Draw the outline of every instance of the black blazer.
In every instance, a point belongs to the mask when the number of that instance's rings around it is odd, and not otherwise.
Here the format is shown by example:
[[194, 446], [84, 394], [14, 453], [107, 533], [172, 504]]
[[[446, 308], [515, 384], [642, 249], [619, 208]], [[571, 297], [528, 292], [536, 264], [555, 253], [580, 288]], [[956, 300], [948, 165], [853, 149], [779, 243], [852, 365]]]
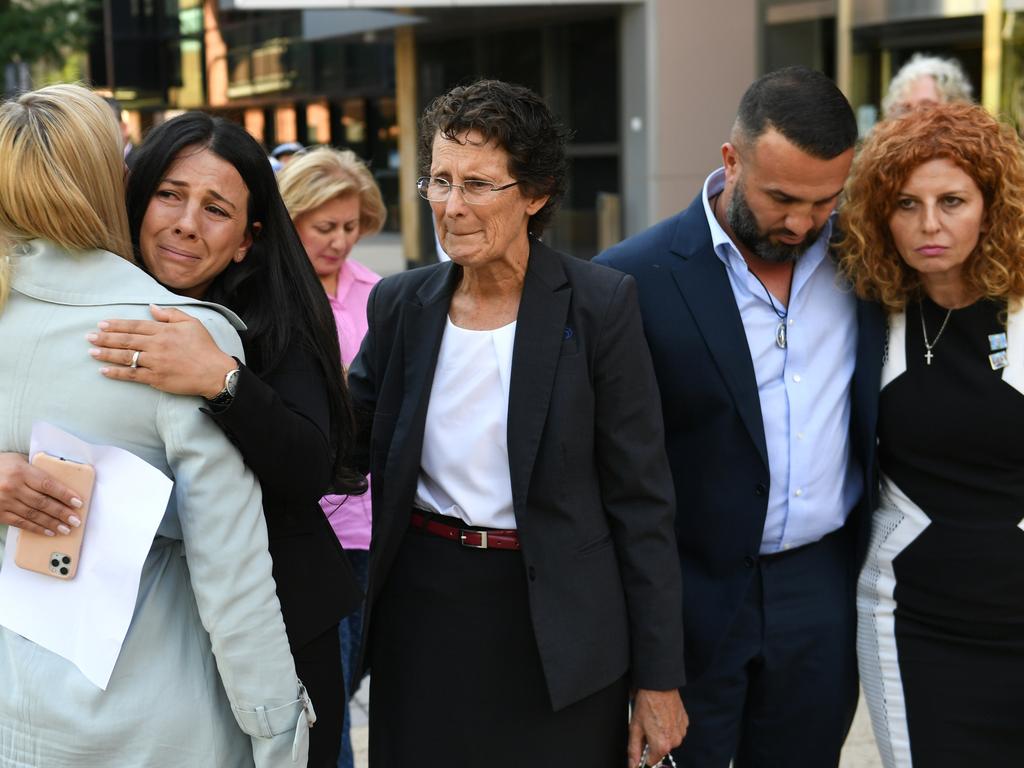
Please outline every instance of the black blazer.
[[[747, 591], [759, 551], [766, 517], [770, 479], [767, 451], [757, 385], [745, 332], [724, 265], [715, 253], [700, 194], [688, 209], [605, 251], [596, 260], [636, 277], [645, 329], [657, 374], [666, 422], [666, 439], [678, 503], [676, 522], [677, 544], [686, 586], [683, 609], [687, 637], [686, 668], [691, 681], [707, 667]], [[852, 572], [866, 548], [868, 512], [874, 508], [877, 492], [875, 464], [875, 428], [884, 336], [884, 316], [878, 306], [858, 301], [858, 335], [856, 369], [853, 382], [850, 434], [853, 450], [865, 471], [865, 497], [848, 520]]]
[[[511, 375], [507, 439], [514, 510], [520, 537], [534, 630], [553, 706], [558, 710], [606, 686], [630, 670], [633, 686], [667, 690], [683, 683], [680, 577], [672, 536], [673, 499], [655, 380], [637, 309], [634, 280], [615, 272], [555, 252], [533, 239], [518, 315]], [[367, 642], [372, 663], [372, 610], [408, 525], [417, 482], [429, 394], [450, 301], [462, 273], [458, 265], [443, 263], [387, 278], [375, 287], [368, 304], [369, 331], [349, 372], [350, 391], [366, 431], [364, 463], [373, 476], [373, 520]]]
[[211, 415], [239, 449], [245, 461], [260, 482], [277, 592], [291, 648], [296, 650], [334, 626], [359, 605], [362, 595], [348, 560], [318, 502], [330, 486], [333, 469], [327, 382], [316, 356], [297, 342], [290, 347], [279, 364], [260, 379], [246, 365], [241, 367], [236, 397], [227, 408], [210, 407]]

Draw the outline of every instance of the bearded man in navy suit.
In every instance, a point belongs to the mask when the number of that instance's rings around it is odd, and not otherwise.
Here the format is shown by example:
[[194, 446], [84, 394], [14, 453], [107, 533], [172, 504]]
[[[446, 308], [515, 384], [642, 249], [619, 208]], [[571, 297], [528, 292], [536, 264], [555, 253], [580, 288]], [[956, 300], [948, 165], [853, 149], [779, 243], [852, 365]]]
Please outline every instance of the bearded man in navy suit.
[[638, 283], [643, 319], [658, 378], [677, 499], [676, 535], [685, 586], [683, 602], [687, 683], [681, 692], [692, 722], [686, 741], [673, 755], [682, 767], [775, 766], [818, 768], [837, 765], [857, 700], [854, 587], [875, 490], [874, 429], [885, 324], [879, 308], [860, 303], [839, 279], [829, 251], [833, 214], [853, 159], [857, 128], [850, 104], [823, 74], [797, 66], [763, 76], [744, 93], [729, 141], [722, 146], [723, 167], [712, 173], [688, 209], [602, 253], [596, 260], [633, 275]]

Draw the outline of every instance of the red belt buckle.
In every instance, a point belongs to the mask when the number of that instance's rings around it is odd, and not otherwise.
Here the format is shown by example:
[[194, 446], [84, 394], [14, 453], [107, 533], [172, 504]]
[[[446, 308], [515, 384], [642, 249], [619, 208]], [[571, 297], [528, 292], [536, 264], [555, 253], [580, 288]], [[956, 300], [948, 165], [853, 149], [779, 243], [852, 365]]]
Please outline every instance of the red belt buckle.
[[[488, 533], [485, 531], [473, 531], [463, 529], [459, 531], [459, 540], [461, 545], [469, 548], [484, 549], [488, 549]], [[469, 537], [479, 537], [479, 543], [471, 543]]]

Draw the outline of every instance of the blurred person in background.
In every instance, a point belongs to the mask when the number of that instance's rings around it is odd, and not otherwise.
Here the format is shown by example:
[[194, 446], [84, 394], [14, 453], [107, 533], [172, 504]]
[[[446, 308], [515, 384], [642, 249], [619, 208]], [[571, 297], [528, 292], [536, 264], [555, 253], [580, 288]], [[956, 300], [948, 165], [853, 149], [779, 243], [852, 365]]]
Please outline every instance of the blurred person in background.
[[[277, 175], [282, 196], [310, 261], [325, 291], [335, 318], [343, 366], [347, 367], [353, 360], [367, 331], [366, 306], [371, 289], [381, 277], [349, 256], [360, 238], [377, 234], [385, 223], [386, 211], [379, 188], [365, 164], [350, 150], [341, 151], [325, 147], [312, 150], [295, 159]], [[371, 530], [371, 497], [367, 493], [359, 496], [328, 495], [319, 502], [351, 563], [360, 588], [366, 590]], [[362, 608], [348, 615], [339, 625], [341, 652], [348, 700], [358, 688], [360, 681], [355, 675], [361, 650]], [[338, 768], [353, 768], [353, 756], [349, 734], [350, 728], [347, 705]]]
[[117, 99], [111, 98], [105, 98], [106, 102], [113, 112], [118, 123], [122, 140], [124, 162], [129, 168], [131, 165], [131, 153], [134, 148], [134, 144], [131, 137], [130, 127], [124, 119], [124, 113], [120, 103]]
[[888, 313], [888, 335], [878, 418], [878, 450], [882, 492], [858, 589], [860, 673], [885, 768], [1018, 765], [1024, 755], [1024, 540], [1020, 529], [1024, 506], [1024, 254], [1024, 158], [1018, 135], [978, 106], [949, 103], [880, 124], [861, 149], [849, 181], [840, 220], [842, 266], [861, 297], [880, 303]]
[[[536, 93], [499, 81], [480, 81], [437, 97], [423, 116], [420, 133], [426, 173], [417, 186], [431, 207], [443, 247], [453, 260], [383, 279], [369, 298], [369, 330], [348, 379], [361, 424], [360, 452], [373, 476], [374, 510], [366, 642], [371, 671], [370, 758], [373, 767], [468, 765], [514, 768], [543, 765], [636, 766], [646, 741], [652, 766], [684, 737], [687, 721], [676, 687], [682, 683], [681, 583], [672, 532], [673, 497], [655, 381], [637, 310], [634, 281], [622, 274], [555, 252], [539, 241], [566, 187], [565, 134]], [[632, 720], [626, 720], [630, 689], [635, 692]]]
[[[143, 567], [135, 611], [106, 691], [95, 686], [70, 662], [2, 627], [0, 632], [0, 764], [70, 768], [97, 766], [188, 768], [306, 765], [308, 700], [298, 683], [273, 582], [259, 485], [223, 432], [200, 412], [201, 400], [123, 384], [96, 375], [95, 364], [84, 352], [84, 336], [111, 315], [141, 319], [149, 302], [173, 306], [230, 354], [243, 354], [229, 311], [166, 291], [134, 264], [124, 201], [124, 166], [120, 130], [106, 102], [80, 86], [58, 84], [0, 105], [0, 339], [0, 451], [0, 556], [9, 540], [8, 525], [61, 537], [78, 523], [75, 494], [33, 475], [26, 458], [33, 421], [48, 421], [84, 440], [127, 449], [174, 479], [173, 494]], [[55, 519], [39, 509], [57, 503], [50, 491], [67, 503]], [[120, 364], [135, 364], [137, 352]]]
[[918, 107], [955, 102], [970, 102], [972, 98], [972, 87], [959, 62], [954, 59], [948, 59], [916, 53], [894, 76], [882, 104], [883, 119], [896, 118], [906, 112]]
[[91, 338], [95, 358], [111, 366], [101, 369], [107, 377], [207, 399], [203, 412], [233, 440], [262, 485], [274, 577], [296, 666], [316, 709], [317, 723], [311, 733], [309, 767], [334, 768], [338, 757], [345, 701], [338, 631], [339, 621], [360, 605], [361, 595], [347, 559], [318, 503], [323, 494], [364, 491], [365, 479], [345, 467], [344, 455], [352, 439], [351, 417], [338, 349], [337, 333], [328, 301], [292, 224], [262, 149], [239, 125], [193, 111], [154, 128], [138, 151], [127, 185], [127, 205], [133, 250], [147, 271], [175, 293], [227, 306], [244, 320], [245, 365], [219, 346], [200, 324], [177, 310], [154, 307], [150, 321], [110, 319]]
[[305, 152], [305, 148], [300, 142], [294, 141], [289, 141], [277, 145], [270, 153], [270, 159], [280, 165], [274, 170], [279, 170], [288, 165], [291, 161]]

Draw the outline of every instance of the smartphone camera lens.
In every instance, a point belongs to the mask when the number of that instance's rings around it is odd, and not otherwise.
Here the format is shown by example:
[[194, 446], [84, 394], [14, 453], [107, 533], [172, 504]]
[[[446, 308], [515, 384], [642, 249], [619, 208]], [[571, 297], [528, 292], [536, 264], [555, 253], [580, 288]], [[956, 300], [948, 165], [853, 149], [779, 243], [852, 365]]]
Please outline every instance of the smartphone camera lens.
[[66, 567], [61, 566], [59, 570], [60, 574], [65, 576], [68, 575], [69, 571], [67, 567]]
[[61, 564], [57, 558], [53, 558], [50, 562], [51, 566], [55, 568]]
[[67, 565], [71, 563], [70, 557], [66, 556], [63, 556], [61, 562], [65, 565]]

